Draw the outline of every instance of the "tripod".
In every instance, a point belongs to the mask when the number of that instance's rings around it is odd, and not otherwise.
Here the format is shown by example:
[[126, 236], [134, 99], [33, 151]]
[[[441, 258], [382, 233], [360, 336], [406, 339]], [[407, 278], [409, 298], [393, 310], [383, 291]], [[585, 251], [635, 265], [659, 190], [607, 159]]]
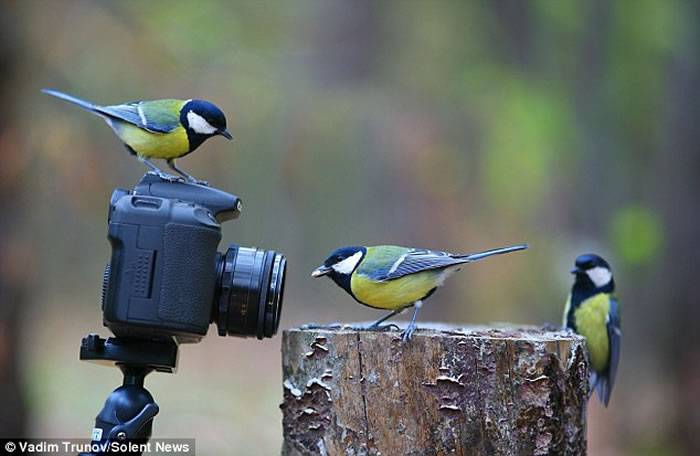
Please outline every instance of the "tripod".
[[116, 337], [104, 340], [94, 333], [83, 338], [80, 350], [80, 360], [102, 363], [113, 363], [123, 372], [123, 384], [111, 393], [96, 418], [92, 434], [93, 453], [81, 453], [81, 456], [98, 456], [106, 453], [115, 454], [114, 448], [119, 447], [118, 454], [139, 456], [143, 453], [142, 446], [147, 443], [151, 435], [153, 420], [158, 413], [159, 409], [152, 396], [144, 387], [144, 378], [153, 371], [172, 373], [177, 369], [178, 345], [173, 341], [160, 342]]

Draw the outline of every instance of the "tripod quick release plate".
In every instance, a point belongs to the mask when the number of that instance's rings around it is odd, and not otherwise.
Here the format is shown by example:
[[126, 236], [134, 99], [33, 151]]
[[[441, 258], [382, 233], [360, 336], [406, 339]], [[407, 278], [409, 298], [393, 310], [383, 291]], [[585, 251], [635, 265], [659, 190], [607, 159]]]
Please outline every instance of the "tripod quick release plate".
[[161, 342], [119, 338], [115, 337], [103, 339], [96, 334], [90, 334], [82, 339], [80, 350], [80, 360], [95, 362], [100, 364], [138, 366], [149, 367], [159, 372], [173, 373], [177, 370], [178, 346], [175, 342]]

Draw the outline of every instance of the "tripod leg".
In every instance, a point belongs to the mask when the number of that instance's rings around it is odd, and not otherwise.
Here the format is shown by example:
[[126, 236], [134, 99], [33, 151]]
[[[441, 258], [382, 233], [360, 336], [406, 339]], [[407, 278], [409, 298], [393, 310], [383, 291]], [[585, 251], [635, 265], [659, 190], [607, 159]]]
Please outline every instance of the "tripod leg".
[[[113, 442], [131, 441], [137, 443], [146, 443], [151, 436], [153, 419], [159, 413], [159, 408], [151, 395], [143, 386], [145, 376], [152, 371], [151, 367], [119, 365], [122, 370], [124, 377], [123, 385], [114, 390], [106, 400], [103, 408], [96, 417], [93, 435], [92, 443], [100, 446], [104, 445], [108, 446]], [[137, 456], [143, 454], [139, 449], [125, 453], [131, 456]], [[81, 453], [81, 456], [95, 456], [107, 453], [97, 452], [99, 453]]]

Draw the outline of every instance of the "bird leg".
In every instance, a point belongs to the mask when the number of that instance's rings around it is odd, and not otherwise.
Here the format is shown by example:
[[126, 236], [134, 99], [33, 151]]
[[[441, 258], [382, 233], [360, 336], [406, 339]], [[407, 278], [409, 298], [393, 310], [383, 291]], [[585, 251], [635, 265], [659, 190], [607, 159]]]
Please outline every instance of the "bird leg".
[[390, 324], [383, 327], [380, 326], [383, 322], [403, 312], [406, 308], [401, 308], [393, 311], [387, 315], [378, 320], [366, 328], [366, 330], [385, 330], [394, 328], [399, 329], [395, 324]]
[[151, 169], [150, 174], [153, 174], [168, 182], [176, 182], [181, 180], [180, 177], [165, 173], [148, 159], [144, 157], [138, 157], [139, 160]]
[[415, 302], [414, 307], [415, 307], [411, 321], [402, 334], [402, 342], [407, 343], [411, 338], [416, 329], [416, 320], [419, 309], [422, 307], [422, 301], [420, 300]]
[[197, 179], [185, 172], [177, 166], [174, 159], [168, 159], [167, 162], [168, 166], [177, 173], [186, 179], [187, 182], [192, 183], [203, 185], [208, 185], [208, 181], [202, 181]]

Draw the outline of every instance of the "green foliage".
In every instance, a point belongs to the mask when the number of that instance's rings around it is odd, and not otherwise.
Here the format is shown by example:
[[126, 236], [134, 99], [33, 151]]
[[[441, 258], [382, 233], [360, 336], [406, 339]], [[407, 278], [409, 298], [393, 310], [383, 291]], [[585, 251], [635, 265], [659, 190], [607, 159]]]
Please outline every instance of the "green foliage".
[[488, 197], [505, 209], [526, 217], [536, 211], [551, 189], [552, 179], [571, 155], [573, 151], [565, 146], [567, 140], [573, 133], [569, 126], [571, 121], [568, 107], [551, 87], [538, 87], [534, 84], [519, 80], [508, 80], [503, 77], [501, 90], [490, 100], [489, 121], [485, 136], [484, 167], [485, 185]]
[[612, 217], [610, 227], [610, 238], [619, 258], [628, 264], [634, 266], [648, 264], [658, 257], [659, 252], [663, 245], [663, 227], [660, 219], [654, 211], [646, 207], [638, 205], [633, 205], [621, 209]]

